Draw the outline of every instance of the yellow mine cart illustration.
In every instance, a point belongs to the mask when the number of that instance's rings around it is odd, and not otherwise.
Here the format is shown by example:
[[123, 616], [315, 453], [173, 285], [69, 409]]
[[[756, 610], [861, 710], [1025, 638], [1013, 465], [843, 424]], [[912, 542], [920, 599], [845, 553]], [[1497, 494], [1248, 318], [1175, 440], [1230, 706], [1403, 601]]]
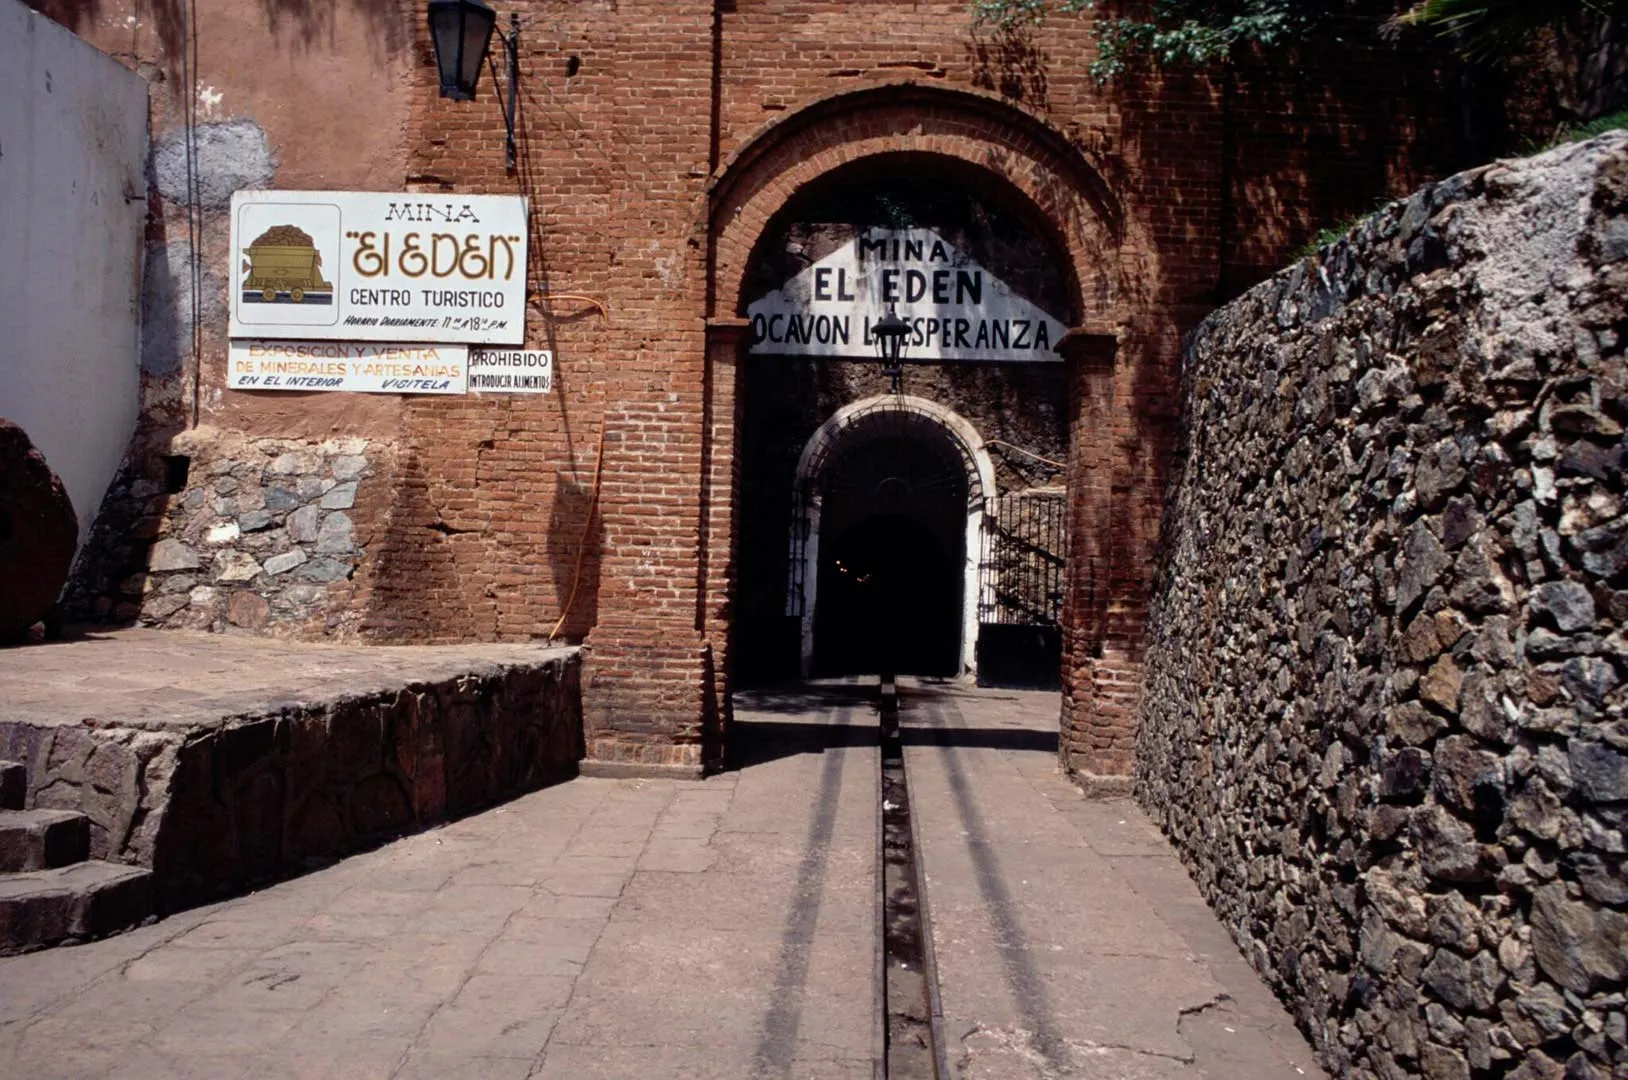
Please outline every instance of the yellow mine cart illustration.
[[333, 285], [321, 277], [322, 260], [311, 237], [299, 228], [289, 225], [277, 225], [262, 233], [244, 252], [248, 257], [241, 268], [248, 275], [243, 284], [242, 301], [253, 303], [277, 303], [282, 297], [294, 304], [332, 304]]

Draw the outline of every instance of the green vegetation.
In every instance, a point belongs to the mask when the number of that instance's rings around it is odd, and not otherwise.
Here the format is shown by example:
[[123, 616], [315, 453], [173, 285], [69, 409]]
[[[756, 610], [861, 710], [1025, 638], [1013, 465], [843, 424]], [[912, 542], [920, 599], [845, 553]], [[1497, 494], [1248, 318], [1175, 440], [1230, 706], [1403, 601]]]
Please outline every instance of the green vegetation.
[[[1376, 0], [1154, 0], [1144, 17], [1118, 17], [1104, 13], [1094, 25], [1098, 54], [1089, 71], [1102, 83], [1122, 75], [1135, 58], [1145, 57], [1162, 67], [1201, 67], [1232, 61], [1239, 53], [1259, 48], [1271, 49], [1303, 40], [1324, 26], [1330, 15], [1346, 11], [1386, 7]], [[1008, 34], [1037, 26], [1052, 12], [1068, 14], [1097, 8], [1100, 0], [973, 0], [975, 23]]]
[[1583, 141], [1608, 132], [1628, 128], [1628, 109], [1605, 115], [1583, 124], [1562, 128], [1553, 140], [1541, 150], [1568, 143]]
[[1300, 248], [1295, 252], [1295, 259], [1316, 255], [1322, 247], [1334, 244], [1359, 225], [1369, 216], [1386, 206], [1390, 200], [1386, 199], [1378, 199], [1373, 204], [1373, 209], [1359, 211], [1333, 225], [1320, 229]]
[[1065, 14], [1103, 8], [1094, 26], [1098, 54], [1089, 70], [1102, 83], [1122, 75], [1135, 60], [1144, 59], [1160, 67], [1202, 67], [1229, 63], [1243, 55], [1278, 49], [1315, 38], [1337, 41], [1354, 32], [1394, 34], [1407, 26], [1433, 30], [1449, 38], [1452, 47], [1466, 57], [1480, 59], [1508, 56], [1525, 46], [1537, 31], [1571, 25], [1579, 18], [1628, 15], [1628, 0], [1415, 0], [1411, 4], [1396, 0], [1156, 0], [1134, 7], [1141, 15], [1118, 15], [1121, 5], [1110, 0], [972, 0], [975, 24], [1003, 33], [1019, 33], [1039, 25], [1053, 12]]
[[1521, 49], [1536, 32], [1564, 25], [1583, 15], [1608, 16], [1628, 12], [1628, 0], [1419, 0], [1395, 19], [1398, 24], [1429, 28], [1452, 37], [1456, 48], [1465, 56], [1477, 58], [1495, 58], [1509, 55]]

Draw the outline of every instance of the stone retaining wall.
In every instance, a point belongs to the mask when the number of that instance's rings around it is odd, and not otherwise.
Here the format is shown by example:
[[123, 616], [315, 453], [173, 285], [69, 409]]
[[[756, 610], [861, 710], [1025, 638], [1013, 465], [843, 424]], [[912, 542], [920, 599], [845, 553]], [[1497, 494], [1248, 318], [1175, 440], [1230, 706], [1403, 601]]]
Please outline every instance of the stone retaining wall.
[[160, 910], [172, 910], [300, 872], [402, 833], [462, 815], [575, 774], [583, 749], [579, 653], [561, 649], [559, 655], [535, 664], [484, 667], [453, 679], [324, 702], [291, 703], [193, 728], [89, 719], [76, 728], [0, 721], [0, 758], [25, 763], [29, 774], [28, 806], [80, 810], [91, 818], [91, 857], [151, 867]]
[[1623, 510], [1628, 418], [1628, 136], [1617, 135], [1452, 177], [1372, 216], [1345, 238], [1217, 311], [1190, 338], [1185, 375], [1184, 465], [1171, 489], [1150, 633], [1135, 786], [1255, 965], [1291, 1006], [1337, 1076], [1586, 1080], [1628, 1074], [1628, 866], [1628, 690], [1628, 517]]
[[127, 463], [104, 502], [87, 555], [76, 569], [67, 600], [69, 616], [179, 629], [269, 632], [305, 637], [354, 637], [361, 618], [363, 532], [383, 516], [394, 459], [391, 446], [352, 436], [317, 442], [257, 437], [199, 427], [170, 439], [167, 454], [147, 453]]

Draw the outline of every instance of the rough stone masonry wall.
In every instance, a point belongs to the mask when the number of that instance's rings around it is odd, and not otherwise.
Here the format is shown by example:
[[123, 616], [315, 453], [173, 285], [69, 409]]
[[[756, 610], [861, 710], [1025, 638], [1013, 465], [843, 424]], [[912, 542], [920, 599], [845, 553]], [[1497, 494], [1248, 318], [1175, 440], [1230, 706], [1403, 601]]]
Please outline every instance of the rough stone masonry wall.
[[1205, 322], [1188, 342], [1183, 470], [1171, 489], [1149, 641], [1135, 790], [1177, 844], [1210, 900], [1340, 1076], [1584, 1080], [1627, 1075], [1628, 852], [1628, 514], [1623, 513], [1628, 414], [1628, 136], [1619, 135], [1454, 176], [1376, 214], [1335, 245], [1255, 288]]
[[0, 719], [0, 758], [23, 762], [29, 771], [28, 806], [83, 811], [90, 819], [91, 857], [150, 867], [161, 910], [169, 911], [299, 873], [403, 833], [463, 815], [573, 775], [583, 752], [579, 653], [561, 648], [533, 663], [476, 663], [460, 676], [416, 682], [397, 689], [362, 689], [337, 700], [283, 702], [261, 711], [223, 717], [206, 726], [91, 716], [75, 727]]
[[364, 544], [381, 514], [394, 459], [392, 446], [353, 436], [314, 441], [254, 437], [202, 427], [173, 437], [169, 455], [133, 455], [117, 479], [95, 527], [89, 553], [78, 565], [68, 593], [68, 612], [75, 618], [112, 618], [171, 629], [273, 631], [309, 637], [352, 637], [365, 617], [365, 576], [358, 574]]

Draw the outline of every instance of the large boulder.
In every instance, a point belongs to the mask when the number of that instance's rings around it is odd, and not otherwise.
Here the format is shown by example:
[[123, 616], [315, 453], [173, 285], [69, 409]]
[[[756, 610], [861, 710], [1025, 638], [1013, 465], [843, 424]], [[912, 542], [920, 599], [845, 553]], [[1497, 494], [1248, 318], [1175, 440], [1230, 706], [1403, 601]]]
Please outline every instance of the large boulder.
[[77, 544], [78, 520], [65, 488], [21, 427], [0, 417], [0, 643], [12, 642], [49, 615], [68, 577]]

